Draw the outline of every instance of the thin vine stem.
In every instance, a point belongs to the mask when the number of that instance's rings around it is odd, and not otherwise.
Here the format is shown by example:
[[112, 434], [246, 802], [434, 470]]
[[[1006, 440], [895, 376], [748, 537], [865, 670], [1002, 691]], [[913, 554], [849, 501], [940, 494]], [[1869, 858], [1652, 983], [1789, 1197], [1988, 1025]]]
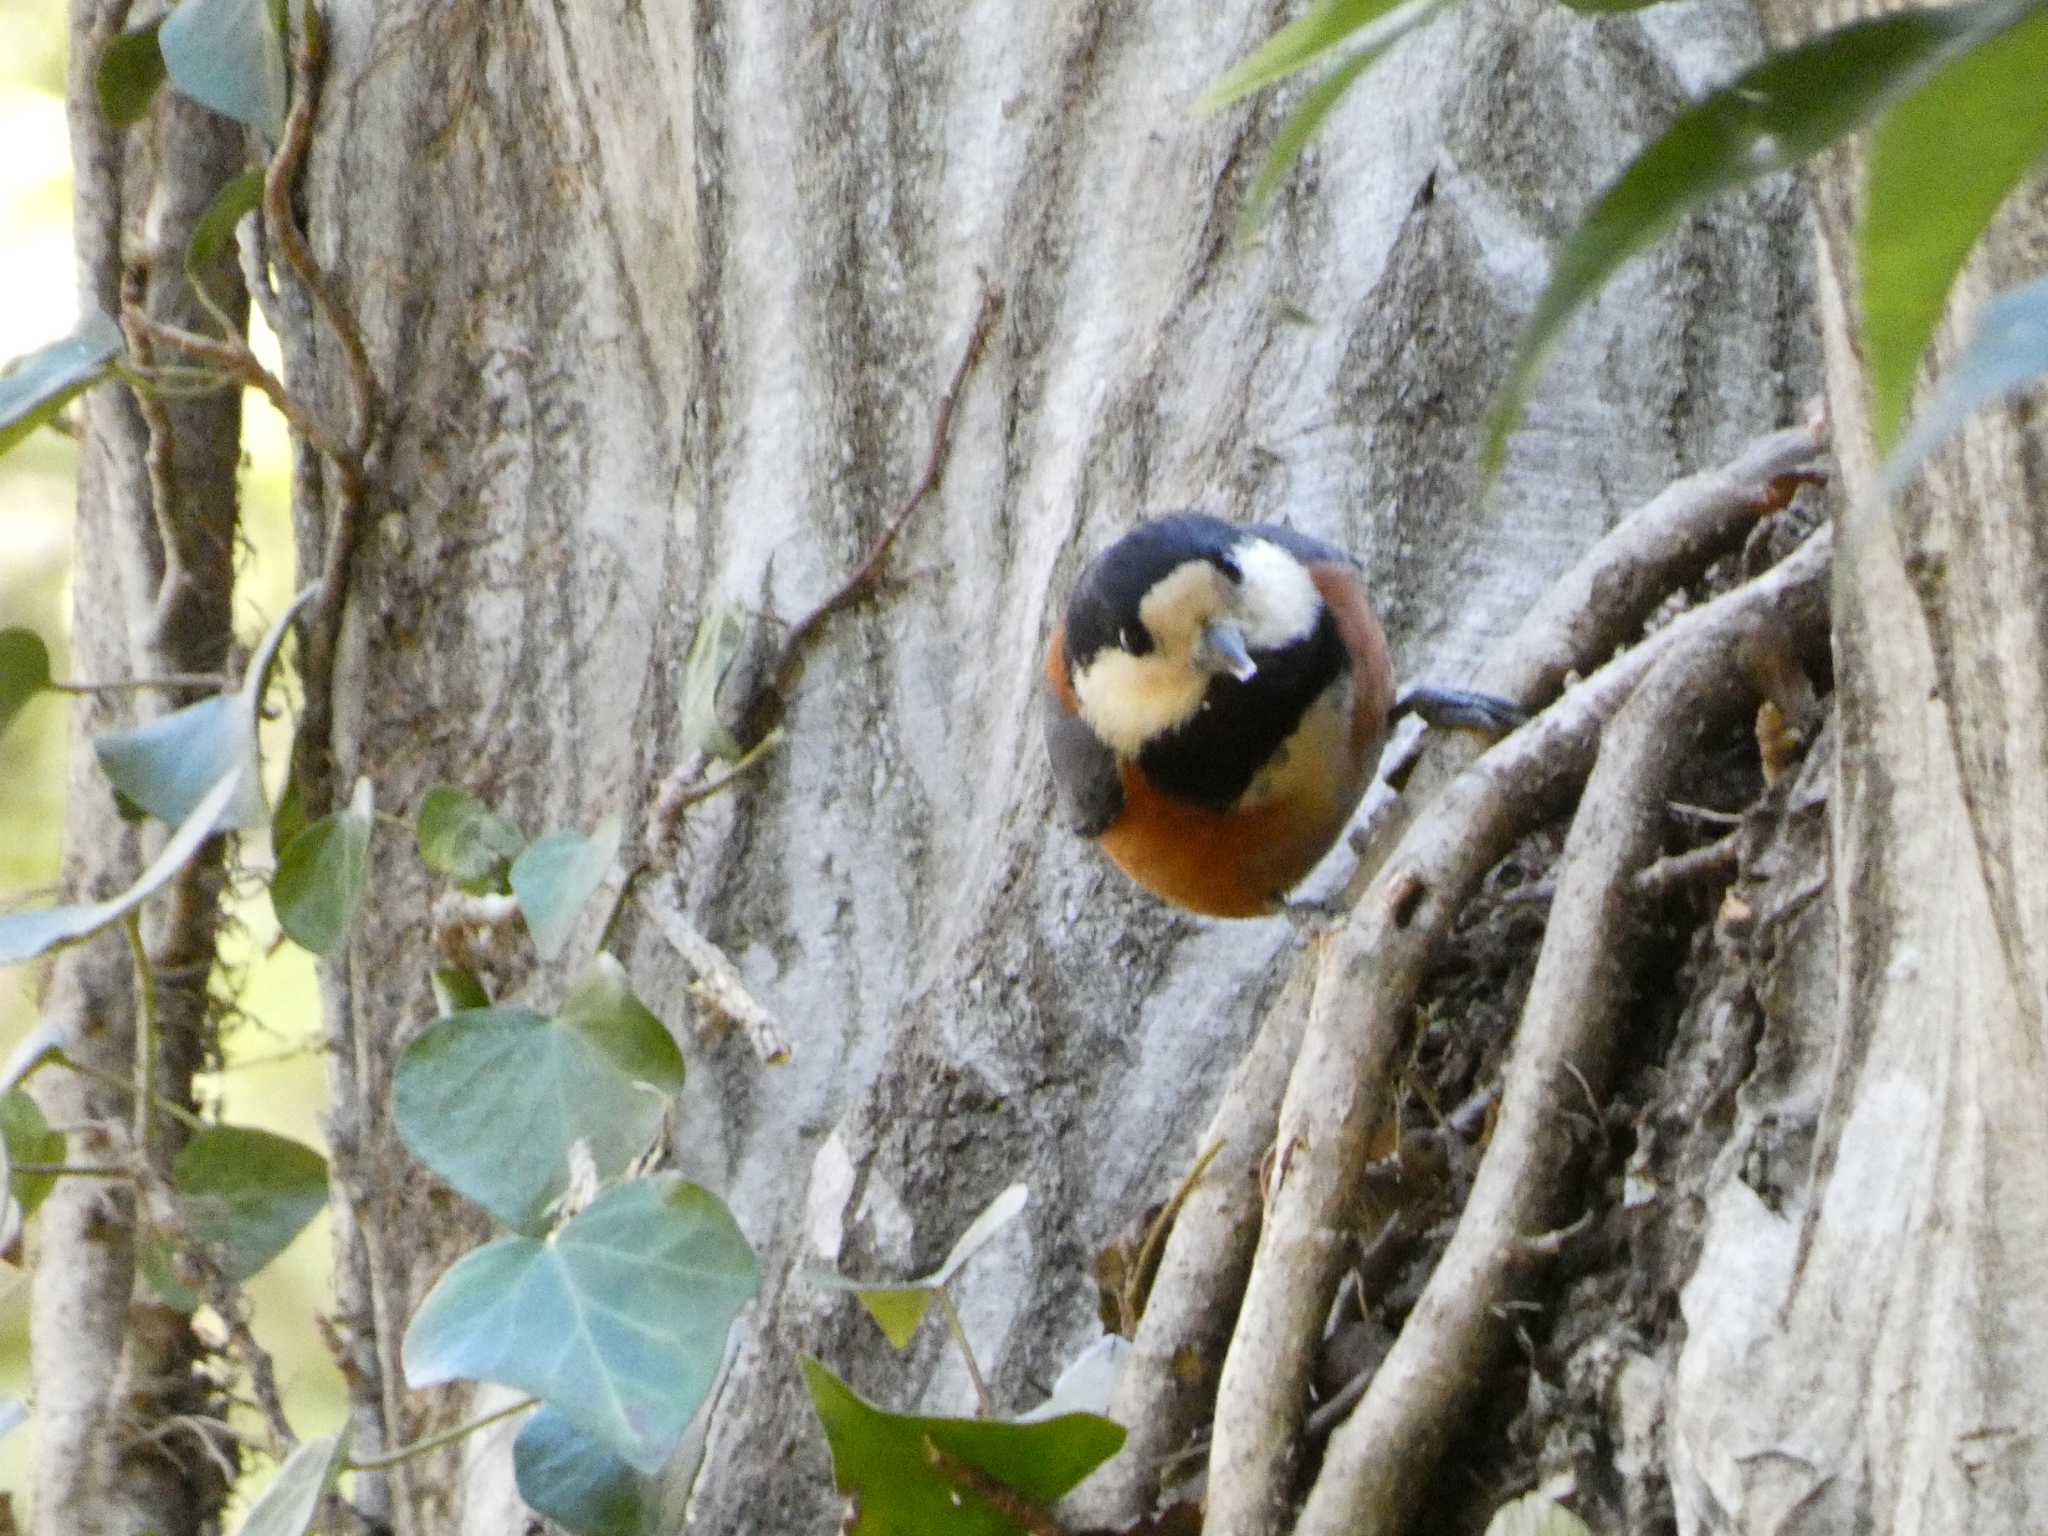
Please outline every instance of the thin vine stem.
[[344, 1471], [366, 1471], [387, 1469], [456, 1442], [470, 1434], [539, 1405], [540, 1399], [530, 1396], [471, 1421], [427, 1436], [379, 1456], [358, 1459], [349, 1457], [344, 1466]]
[[960, 1350], [971, 1382], [978, 1400], [980, 1417], [995, 1418], [995, 1409], [992, 1397], [979, 1367], [948, 1286], [940, 1285], [936, 1292], [948, 1329]]

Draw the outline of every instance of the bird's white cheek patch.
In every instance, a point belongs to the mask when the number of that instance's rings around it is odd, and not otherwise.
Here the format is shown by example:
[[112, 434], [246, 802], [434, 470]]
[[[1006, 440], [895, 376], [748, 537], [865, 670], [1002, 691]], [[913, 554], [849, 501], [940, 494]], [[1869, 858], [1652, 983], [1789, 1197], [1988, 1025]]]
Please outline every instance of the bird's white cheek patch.
[[1249, 647], [1256, 651], [1277, 650], [1312, 634], [1323, 612], [1321, 597], [1308, 570], [1287, 551], [1263, 539], [1247, 539], [1235, 551], [1244, 578], [1235, 609]]
[[1199, 711], [1209, 680], [1183, 661], [1175, 662], [1155, 653], [1137, 657], [1116, 649], [1101, 651], [1073, 680], [1081, 717], [1104, 743], [1121, 756], [1134, 757], [1148, 741], [1185, 723]]

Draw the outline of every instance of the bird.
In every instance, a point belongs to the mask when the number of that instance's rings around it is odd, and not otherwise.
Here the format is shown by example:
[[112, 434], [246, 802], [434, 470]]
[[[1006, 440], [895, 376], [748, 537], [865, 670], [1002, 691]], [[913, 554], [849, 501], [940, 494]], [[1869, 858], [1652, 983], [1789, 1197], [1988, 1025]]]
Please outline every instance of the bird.
[[1077, 579], [1047, 644], [1043, 689], [1046, 744], [1063, 821], [1098, 845], [1134, 882], [1179, 908], [1214, 917], [1248, 918], [1273, 915], [1340, 837], [1369, 786], [1393, 717], [1410, 709], [1438, 723], [1503, 732], [1521, 719], [1513, 703], [1486, 695], [1423, 687], [1397, 694], [1393, 661], [1355, 560], [1329, 543], [1275, 523], [1239, 523], [1189, 510], [1143, 521], [1097, 555]]

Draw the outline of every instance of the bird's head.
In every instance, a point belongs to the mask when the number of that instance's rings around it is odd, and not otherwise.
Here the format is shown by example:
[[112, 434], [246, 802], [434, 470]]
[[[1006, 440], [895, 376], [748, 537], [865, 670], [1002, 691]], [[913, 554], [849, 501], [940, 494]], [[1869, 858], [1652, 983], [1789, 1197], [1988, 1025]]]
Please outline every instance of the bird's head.
[[1314, 632], [1323, 614], [1323, 602], [1307, 569], [1292, 553], [1248, 528], [1190, 512], [1145, 522], [1098, 555], [1077, 581], [1066, 612], [1065, 643], [1079, 715], [1105, 744], [1122, 756], [1135, 756], [1147, 743], [1184, 725], [1203, 708], [1212, 687], [1256, 687], [1261, 657], [1300, 642]]

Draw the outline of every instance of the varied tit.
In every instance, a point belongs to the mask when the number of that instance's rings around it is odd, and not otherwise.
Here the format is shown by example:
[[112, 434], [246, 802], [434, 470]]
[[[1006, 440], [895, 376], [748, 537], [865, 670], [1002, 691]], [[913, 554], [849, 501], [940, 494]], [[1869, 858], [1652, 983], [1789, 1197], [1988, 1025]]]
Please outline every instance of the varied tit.
[[[1397, 701], [1392, 660], [1354, 562], [1333, 546], [1275, 524], [1242, 525], [1190, 512], [1145, 522], [1105, 550], [1082, 572], [1049, 644], [1046, 734], [1054, 776], [1066, 816], [1138, 883], [1176, 905], [1215, 917], [1252, 917], [1272, 913], [1339, 838], [1368, 787]], [[1518, 718], [1511, 704], [1483, 696], [1414, 689], [1399, 702], [1445, 723], [1504, 729]]]

